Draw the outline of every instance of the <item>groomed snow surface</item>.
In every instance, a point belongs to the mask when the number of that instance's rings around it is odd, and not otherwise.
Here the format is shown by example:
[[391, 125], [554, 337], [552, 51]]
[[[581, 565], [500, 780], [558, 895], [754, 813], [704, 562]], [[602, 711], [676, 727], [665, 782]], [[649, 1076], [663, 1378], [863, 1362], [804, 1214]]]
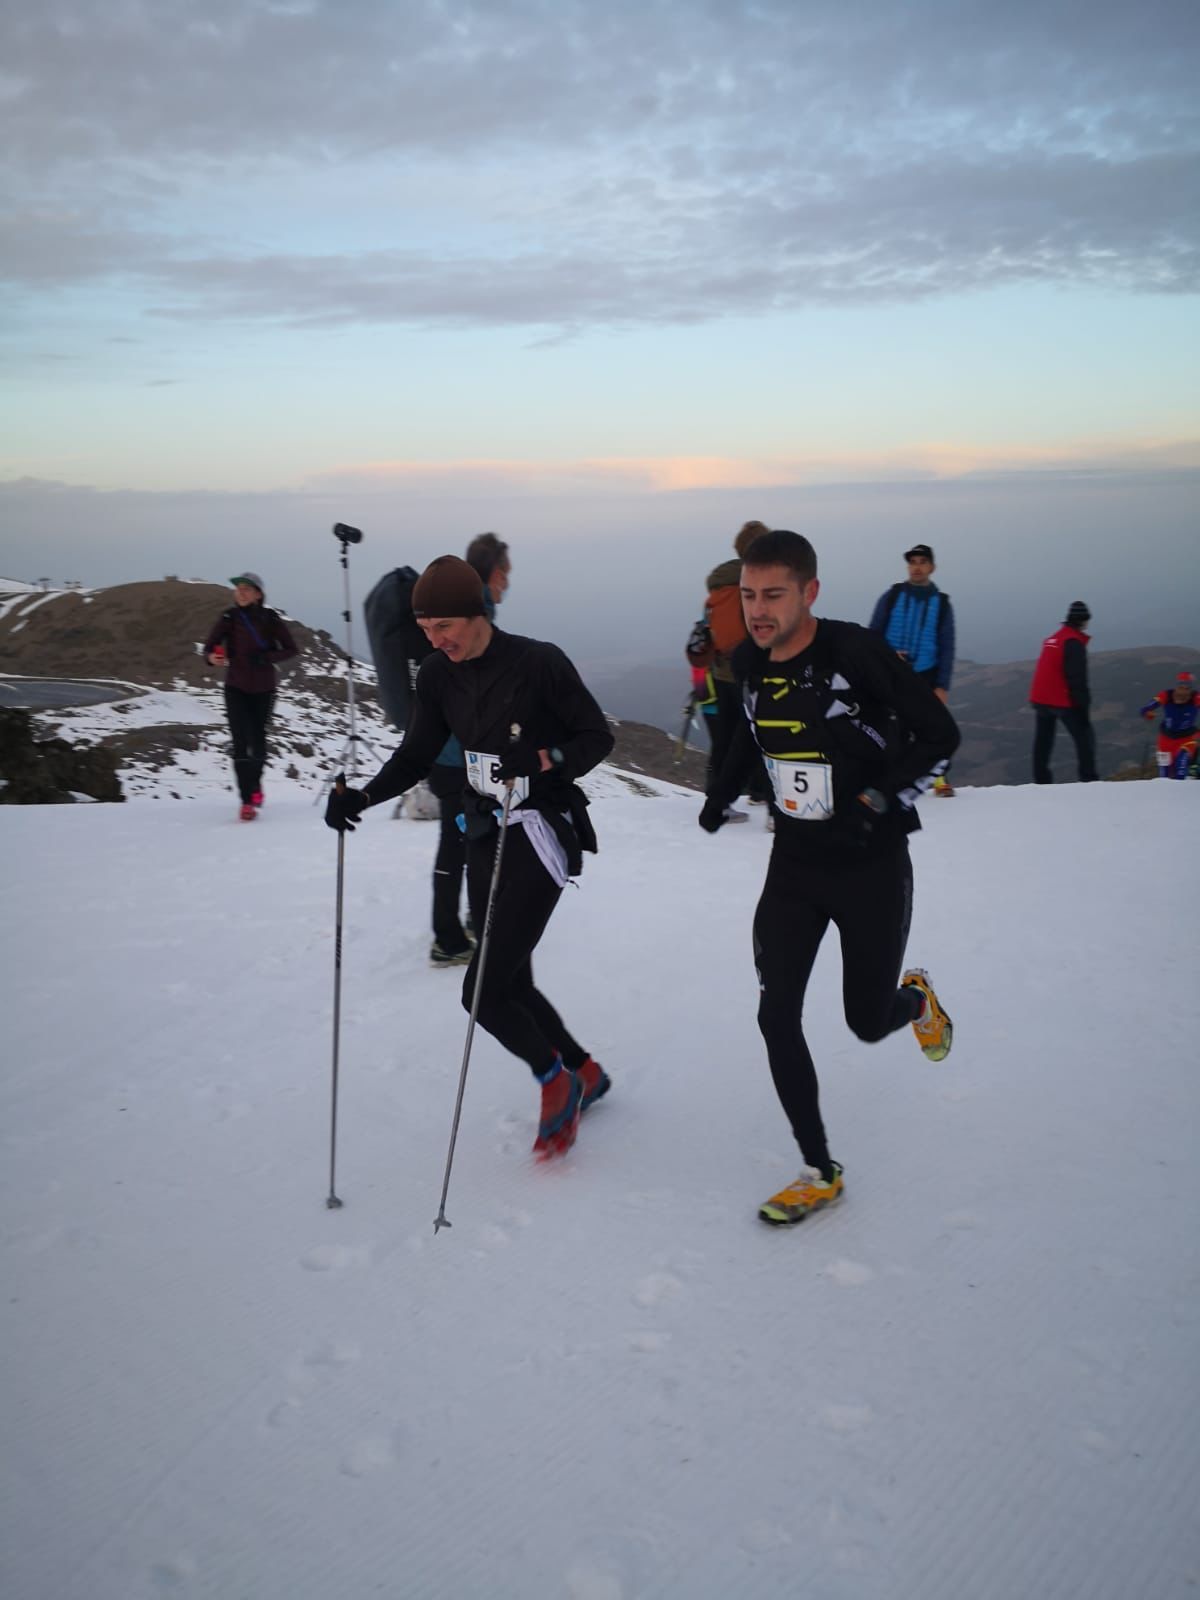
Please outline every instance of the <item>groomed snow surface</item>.
[[286, 799], [243, 826], [229, 801], [4, 809], [3, 1348], [0, 1587], [7, 1600], [366, 1600], [366, 1596], [882, 1600], [1168, 1600], [1200, 1586], [1196, 927], [1192, 886], [1200, 784], [1141, 783], [970, 791], [924, 807], [910, 960], [929, 966], [958, 1030], [948, 1062], [925, 1062], [908, 1031], [867, 1047], [845, 1029], [837, 940], [826, 939], [806, 1007], [833, 1150], [848, 1172], [845, 1203], [791, 1231], [764, 1228], [755, 1206], [799, 1168], [757, 1037], [749, 926], [771, 842], [757, 822], [708, 838], [695, 827], [696, 797], [637, 798], [606, 778], [593, 809], [603, 850], [564, 897], [536, 963], [539, 982], [615, 1079], [566, 1161], [545, 1169], [530, 1161], [537, 1096], [527, 1070], [477, 1033], [447, 1211], [453, 1228], [433, 1234], [464, 1033], [459, 974], [427, 966], [432, 826], [373, 814], [347, 842], [338, 1211], [327, 1210], [336, 841], [311, 804]]

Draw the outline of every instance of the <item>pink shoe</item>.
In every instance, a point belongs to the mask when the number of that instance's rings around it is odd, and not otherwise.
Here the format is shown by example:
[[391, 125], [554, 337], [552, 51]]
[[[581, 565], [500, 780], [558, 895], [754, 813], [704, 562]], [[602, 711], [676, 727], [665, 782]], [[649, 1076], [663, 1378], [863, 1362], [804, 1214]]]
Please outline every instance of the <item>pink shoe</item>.
[[256, 790], [251, 797], [251, 803], [256, 809], [261, 807], [264, 802], [264, 796], [262, 790]]
[[255, 820], [257, 816], [257, 812], [255, 808], [251, 803], [241, 805], [239, 813], [240, 820], [245, 821]]

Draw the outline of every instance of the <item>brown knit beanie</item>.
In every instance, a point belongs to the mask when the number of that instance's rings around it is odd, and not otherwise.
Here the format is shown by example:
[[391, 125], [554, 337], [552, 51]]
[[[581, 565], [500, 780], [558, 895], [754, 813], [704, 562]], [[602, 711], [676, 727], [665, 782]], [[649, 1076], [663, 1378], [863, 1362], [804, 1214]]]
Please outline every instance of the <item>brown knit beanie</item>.
[[453, 555], [442, 555], [431, 562], [414, 585], [412, 592], [412, 606], [415, 617], [468, 617], [485, 614], [482, 582], [478, 573], [465, 560]]

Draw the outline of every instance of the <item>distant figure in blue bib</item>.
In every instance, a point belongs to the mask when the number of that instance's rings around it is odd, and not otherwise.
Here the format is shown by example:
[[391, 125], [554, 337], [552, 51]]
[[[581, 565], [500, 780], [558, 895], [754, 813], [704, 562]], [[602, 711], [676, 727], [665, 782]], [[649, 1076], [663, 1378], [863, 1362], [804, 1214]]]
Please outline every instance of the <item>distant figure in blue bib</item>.
[[1187, 779], [1190, 765], [1196, 758], [1200, 735], [1200, 693], [1196, 689], [1194, 674], [1185, 670], [1179, 673], [1171, 689], [1161, 691], [1141, 708], [1139, 714], [1152, 722], [1161, 715], [1156, 754], [1159, 777], [1171, 779]]

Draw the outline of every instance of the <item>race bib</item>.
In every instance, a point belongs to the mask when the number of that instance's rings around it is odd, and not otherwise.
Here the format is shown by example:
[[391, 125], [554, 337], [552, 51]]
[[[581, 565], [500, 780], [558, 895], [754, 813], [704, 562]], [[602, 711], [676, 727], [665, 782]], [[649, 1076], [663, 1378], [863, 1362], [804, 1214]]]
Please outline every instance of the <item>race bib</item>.
[[[493, 799], [502, 805], [506, 794], [506, 782], [496, 774], [501, 759], [497, 755], [466, 750], [465, 755], [467, 780], [471, 788], [479, 794]], [[526, 776], [512, 780], [512, 805], [519, 805], [529, 795], [530, 781]]]
[[764, 763], [774, 791], [776, 807], [785, 814], [801, 821], [827, 820], [833, 813], [831, 769], [828, 763], [820, 760], [799, 761], [764, 757]]

